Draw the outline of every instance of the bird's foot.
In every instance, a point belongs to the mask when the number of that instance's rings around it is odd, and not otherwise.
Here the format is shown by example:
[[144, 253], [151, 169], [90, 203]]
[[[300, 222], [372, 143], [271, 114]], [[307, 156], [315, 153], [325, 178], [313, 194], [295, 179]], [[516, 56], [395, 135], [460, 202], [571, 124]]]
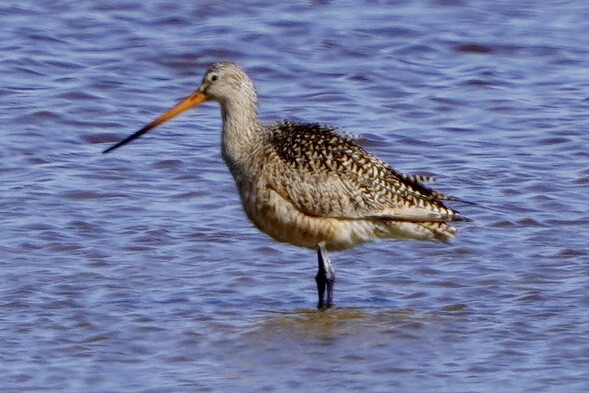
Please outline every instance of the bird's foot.
[[322, 311], [333, 307], [333, 292], [335, 280], [335, 271], [327, 253], [324, 243], [322, 241], [318, 246], [317, 252], [318, 256], [318, 271], [315, 278], [316, 280], [319, 300], [317, 308]]
[[[329, 281], [325, 281], [321, 284], [318, 280], [317, 287], [318, 285], [318, 291], [321, 291], [320, 287], [323, 287], [323, 293], [319, 292], [319, 299], [317, 307], [319, 311], [323, 311], [328, 309], [333, 306], [333, 286], [334, 280]], [[327, 292], [327, 295], [325, 299], [325, 292]]]

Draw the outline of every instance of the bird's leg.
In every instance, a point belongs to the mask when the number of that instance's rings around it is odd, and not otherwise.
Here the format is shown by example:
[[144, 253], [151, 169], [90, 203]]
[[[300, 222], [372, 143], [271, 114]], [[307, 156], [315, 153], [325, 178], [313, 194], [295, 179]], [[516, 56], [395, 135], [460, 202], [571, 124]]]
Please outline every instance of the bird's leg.
[[[316, 280], [319, 300], [318, 303], [318, 309], [323, 310], [330, 308], [333, 304], [333, 290], [335, 279], [335, 271], [327, 253], [324, 242], [320, 242], [317, 247], [318, 263], [318, 271], [316, 276]], [[325, 292], [327, 292], [327, 296], [325, 298]]]

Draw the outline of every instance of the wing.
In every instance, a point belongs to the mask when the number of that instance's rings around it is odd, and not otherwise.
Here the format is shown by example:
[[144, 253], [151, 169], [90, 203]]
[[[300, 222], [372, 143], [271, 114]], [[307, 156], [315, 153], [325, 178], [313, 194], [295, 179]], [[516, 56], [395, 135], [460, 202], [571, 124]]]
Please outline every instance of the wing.
[[445, 206], [441, 201], [452, 198], [423, 186], [415, 176], [401, 174], [351, 140], [340, 135], [330, 128], [314, 124], [300, 124], [289, 122], [276, 123], [270, 136], [272, 151], [266, 153], [278, 156], [279, 160], [268, 160], [278, 164], [268, 170], [277, 172], [271, 178], [268, 185], [304, 213], [314, 216], [357, 219], [366, 218], [416, 222], [445, 222], [462, 219], [457, 212]]

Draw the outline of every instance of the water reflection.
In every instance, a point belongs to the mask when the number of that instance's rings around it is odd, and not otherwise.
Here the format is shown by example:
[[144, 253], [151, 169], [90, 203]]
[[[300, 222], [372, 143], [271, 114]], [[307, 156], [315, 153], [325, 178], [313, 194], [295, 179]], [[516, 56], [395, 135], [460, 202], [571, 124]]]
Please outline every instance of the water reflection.
[[362, 336], [371, 336], [375, 334], [389, 334], [403, 336], [437, 320], [450, 316], [466, 315], [466, 307], [462, 305], [451, 305], [438, 312], [420, 312], [408, 309], [396, 310], [373, 308], [366, 308], [338, 307], [322, 312], [310, 309], [300, 309], [290, 312], [281, 312], [265, 311], [266, 316], [251, 327], [250, 337], [258, 339], [283, 338], [288, 337], [289, 340], [333, 340], [343, 336], [355, 336], [362, 342]]

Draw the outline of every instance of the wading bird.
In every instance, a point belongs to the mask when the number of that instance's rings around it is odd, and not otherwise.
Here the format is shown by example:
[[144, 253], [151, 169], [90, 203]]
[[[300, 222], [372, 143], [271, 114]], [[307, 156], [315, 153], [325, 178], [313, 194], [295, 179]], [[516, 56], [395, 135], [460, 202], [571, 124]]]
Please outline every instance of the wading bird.
[[443, 201], [455, 199], [424, 186], [422, 177], [402, 174], [346, 137], [339, 134], [332, 128], [323, 125], [285, 121], [263, 125], [258, 118], [258, 97], [253, 82], [240, 67], [233, 63], [219, 62], [209, 68], [197, 90], [174, 107], [135, 133], [104, 151], [106, 153], [123, 146], [184, 111], [208, 101], [220, 103], [222, 119], [222, 156], [234, 178], [246, 214], [258, 229], [278, 241], [317, 250], [318, 260], [317, 285], [319, 310], [332, 307], [335, 272], [327, 250], [343, 250], [363, 243], [385, 238], [447, 241], [456, 233], [449, 222], [465, 220], [458, 212], [444, 205]]

